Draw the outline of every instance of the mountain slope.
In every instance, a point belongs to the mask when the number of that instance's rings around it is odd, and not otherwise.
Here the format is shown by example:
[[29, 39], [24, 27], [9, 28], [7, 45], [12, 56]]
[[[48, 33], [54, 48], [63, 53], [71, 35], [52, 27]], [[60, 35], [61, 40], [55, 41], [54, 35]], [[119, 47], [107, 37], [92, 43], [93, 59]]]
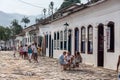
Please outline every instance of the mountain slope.
[[[25, 26], [23, 25], [25, 24], [21, 23], [21, 19], [25, 16], [27, 15], [15, 14], [11, 14], [0, 11], [0, 25], [5, 26], [10, 26], [11, 25], [11, 21], [14, 19], [17, 19], [18, 20], [20, 25]], [[28, 26], [34, 24], [35, 23], [35, 19], [38, 18], [42, 17], [40, 16], [42, 15], [39, 15], [35, 16], [26, 16], [29, 17], [30, 21], [30, 24], [29, 22]]]

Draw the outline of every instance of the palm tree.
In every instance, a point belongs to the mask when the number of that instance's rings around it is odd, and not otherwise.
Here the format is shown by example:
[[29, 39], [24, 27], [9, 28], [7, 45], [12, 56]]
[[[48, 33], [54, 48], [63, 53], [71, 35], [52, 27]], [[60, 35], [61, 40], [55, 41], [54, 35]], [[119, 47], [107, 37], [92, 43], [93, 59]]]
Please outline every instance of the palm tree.
[[12, 34], [13, 36], [20, 33], [22, 30], [22, 28], [20, 24], [19, 26], [18, 20], [14, 19], [11, 23], [11, 28]]
[[52, 0], [49, 5], [50, 11], [51, 9], [52, 17], [51, 19], [53, 20], [53, 15], [54, 3]]
[[25, 26], [23, 27], [26, 27], [26, 24], [30, 23], [30, 22], [29, 18], [24, 16], [21, 21], [21, 22], [25, 23]]
[[14, 19], [11, 23], [13, 27], [14, 26], [18, 25], [18, 20]]
[[48, 11], [44, 8], [43, 10], [44, 18], [45, 20], [46, 16], [46, 11]]

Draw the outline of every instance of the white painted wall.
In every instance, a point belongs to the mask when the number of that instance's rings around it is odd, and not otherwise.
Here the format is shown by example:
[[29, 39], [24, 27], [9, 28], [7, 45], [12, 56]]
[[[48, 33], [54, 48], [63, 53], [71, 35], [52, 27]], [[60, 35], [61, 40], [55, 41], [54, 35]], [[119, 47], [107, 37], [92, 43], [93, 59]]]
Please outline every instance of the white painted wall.
[[[69, 24], [69, 28], [72, 29], [72, 54], [74, 54], [74, 31], [75, 27], [78, 27], [80, 31], [81, 32], [81, 27], [84, 26], [85, 26], [87, 30], [89, 24], [91, 24], [93, 27], [93, 54], [87, 54], [87, 43], [86, 46], [86, 52], [85, 54], [81, 54], [83, 58], [83, 63], [89, 64], [92, 65], [97, 66], [97, 43], [98, 39], [97, 35], [98, 27], [97, 29], [98, 24], [103, 23], [105, 25], [110, 21], [116, 22], [115, 23], [115, 51], [116, 52], [112, 53], [107, 52], [106, 44], [106, 26], [104, 26], [104, 34], [105, 38], [104, 45], [104, 67], [107, 68], [112, 69], [116, 69], [117, 60], [118, 56], [120, 53], [120, 37], [119, 39], [120, 31], [120, 13], [120, 0], [109, 0], [101, 4], [96, 5], [86, 9], [80, 11], [76, 13], [64, 18], [43, 26], [47, 28], [40, 28], [41, 35], [42, 33], [49, 34], [51, 31], [52, 39], [54, 36], [54, 32], [61, 31], [61, 30], [64, 31], [64, 24], [67, 22]], [[58, 58], [62, 53], [65, 50], [55, 50], [53, 51], [54, 55], [54, 58]], [[46, 56], [49, 56], [49, 46], [46, 50]], [[87, 36], [86, 34], [86, 38], [87, 40]], [[80, 49], [81, 46], [79, 46]], [[81, 45], [80, 43], [78, 44]], [[80, 36], [81, 34], [80, 32]]]

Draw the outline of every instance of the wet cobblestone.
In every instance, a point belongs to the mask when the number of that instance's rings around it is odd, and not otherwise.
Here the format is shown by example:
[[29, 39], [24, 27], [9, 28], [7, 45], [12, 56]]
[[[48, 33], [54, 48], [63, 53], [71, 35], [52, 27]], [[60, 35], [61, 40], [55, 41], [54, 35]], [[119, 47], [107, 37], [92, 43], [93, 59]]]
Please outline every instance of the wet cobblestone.
[[0, 52], [0, 80], [117, 80], [117, 73], [113, 70], [105, 69], [103, 68], [99, 68], [91, 66], [90, 65], [80, 64], [80, 68], [72, 69], [73, 70], [62, 71], [59, 64], [58, 63], [57, 59], [50, 58], [46, 57], [39, 57], [39, 63], [34, 63], [34, 61], [33, 60], [30, 64], [28, 60], [24, 60], [18, 57], [16, 58], [13, 57], [13, 52]]

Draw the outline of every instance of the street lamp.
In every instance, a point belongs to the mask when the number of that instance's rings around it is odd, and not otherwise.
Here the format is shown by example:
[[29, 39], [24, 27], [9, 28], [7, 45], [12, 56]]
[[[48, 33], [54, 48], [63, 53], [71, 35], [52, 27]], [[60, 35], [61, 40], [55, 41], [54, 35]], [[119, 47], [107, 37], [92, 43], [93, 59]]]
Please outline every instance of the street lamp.
[[67, 28], [69, 25], [67, 22], [64, 24], [65, 28], [65, 32], [67, 32]]
[[67, 28], [69, 25], [66, 21], [65, 25], [64, 23], [65, 29], [66, 34], [68, 30], [68, 37], [71, 33], [71, 29], [67, 30], [69, 29]]
[[66, 22], [64, 25], [65, 26], [64, 35], [64, 49], [67, 50], [68, 50], [68, 45], [67, 47], [68, 44], [68, 40], [67, 42], [68, 38], [67, 36], [68, 36], [67, 32], [68, 33], [67, 27], [70, 25]]

